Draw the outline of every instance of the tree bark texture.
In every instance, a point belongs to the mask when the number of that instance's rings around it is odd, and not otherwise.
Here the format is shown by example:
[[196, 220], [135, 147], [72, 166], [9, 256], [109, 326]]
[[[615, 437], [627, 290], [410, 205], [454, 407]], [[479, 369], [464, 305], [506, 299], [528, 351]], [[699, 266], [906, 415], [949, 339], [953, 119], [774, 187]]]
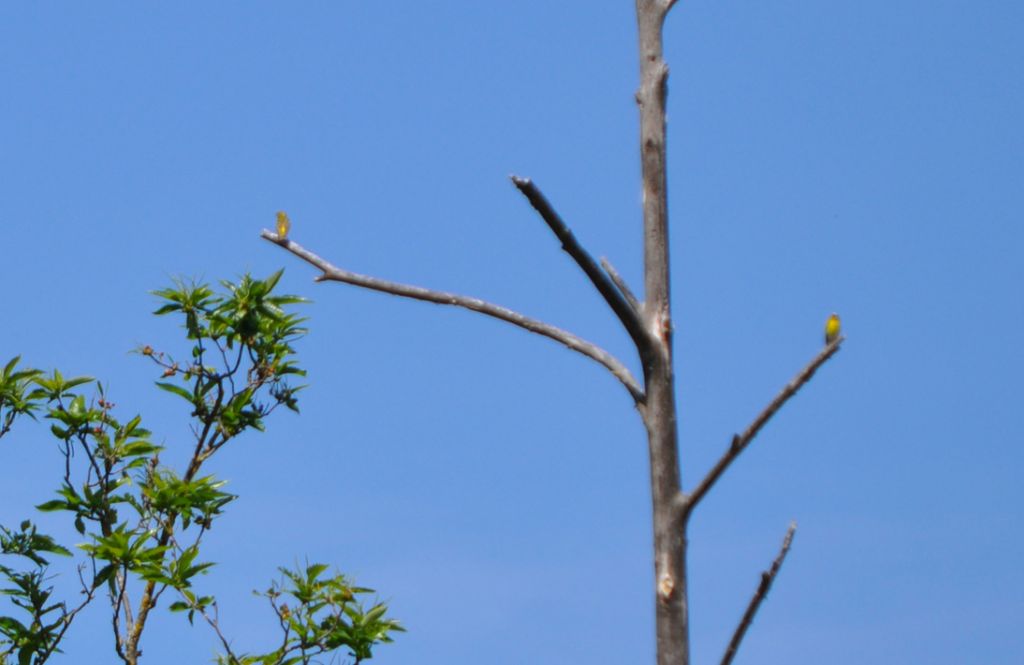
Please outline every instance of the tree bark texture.
[[686, 563], [686, 522], [678, 519], [677, 500], [681, 493], [672, 351], [672, 328], [670, 300], [665, 111], [668, 69], [663, 59], [662, 30], [669, 4], [661, 0], [636, 0], [639, 38], [640, 86], [636, 97], [640, 115], [640, 141], [642, 174], [645, 289], [644, 323], [651, 343], [642, 356], [647, 407], [642, 411], [648, 436], [653, 510], [657, 665], [689, 665], [689, 647]]

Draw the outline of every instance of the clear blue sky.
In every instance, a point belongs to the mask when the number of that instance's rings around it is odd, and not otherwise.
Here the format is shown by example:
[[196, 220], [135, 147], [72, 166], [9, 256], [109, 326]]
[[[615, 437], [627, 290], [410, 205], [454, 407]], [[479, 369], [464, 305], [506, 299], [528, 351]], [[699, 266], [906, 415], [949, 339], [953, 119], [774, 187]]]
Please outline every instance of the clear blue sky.
[[[601, 367], [553, 343], [472, 314], [311, 281], [315, 271], [257, 236], [280, 208], [291, 213], [294, 239], [349, 269], [484, 297], [576, 331], [636, 366], [627, 336], [506, 176], [534, 177], [593, 254], [608, 256], [637, 288], [641, 271], [634, 3], [534, 0], [506, 3], [455, 0], [438, 2], [19, 3], [0, 6], [0, 190], [3, 194], [1, 360], [19, 353], [32, 365], [102, 378], [123, 414], [142, 413], [160, 441], [181, 456], [189, 440], [181, 404], [151, 387], [154, 369], [129, 350], [141, 344], [182, 349], [173, 321], [151, 317], [154, 290], [177, 274], [214, 280], [286, 267], [285, 290], [310, 297], [311, 334], [299, 347], [311, 375], [300, 416], [282, 415], [224, 452], [214, 466], [241, 498], [210, 534], [205, 555], [220, 563], [201, 583], [221, 599], [222, 624], [242, 650], [269, 648], [273, 617], [248, 591], [265, 586], [282, 563], [325, 561], [381, 592], [410, 631], [377, 652], [379, 663], [536, 664], [654, 662], [646, 451], [642, 427], [626, 393]], [[1024, 5], [1018, 2], [930, 2], [911, 0], [736, 2], [681, 0], [667, 26], [673, 278], [684, 482], [692, 487], [729, 441], [819, 348], [827, 313], [843, 314], [846, 346], [778, 416], [707, 500], [691, 524], [691, 610], [695, 663], [714, 663], [791, 519], [800, 524], [792, 552], [736, 663], [1017, 662], [1024, 660], [1024, 561], [1021, 414], [1024, 118]], [[0, 523], [14, 524], [51, 496], [62, 463], [44, 427], [27, 423], [1, 442]], [[143, 642], [147, 665], [209, 662], [217, 643], [208, 629], [162, 612]], [[94, 610], [66, 644], [68, 663], [113, 662], [109, 623]]]

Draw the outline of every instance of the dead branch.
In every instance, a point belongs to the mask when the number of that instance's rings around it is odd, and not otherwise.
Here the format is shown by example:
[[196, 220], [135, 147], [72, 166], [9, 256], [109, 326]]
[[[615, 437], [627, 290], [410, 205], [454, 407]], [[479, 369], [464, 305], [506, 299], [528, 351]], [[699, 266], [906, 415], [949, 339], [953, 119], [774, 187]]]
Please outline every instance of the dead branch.
[[753, 421], [742, 434], [734, 435], [729, 447], [690, 495], [680, 494], [677, 498], [677, 507], [680, 512], [680, 519], [685, 523], [695, 507], [728, 468], [750, 443], [764, 426], [799, 389], [811, 379], [819, 367], [837, 353], [845, 337], [839, 337], [824, 349], [788, 383]]
[[607, 258], [602, 257], [600, 263], [602, 267], [608, 275], [611, 280], [631, 307], [638, 313], [642, 311], [643, 305], [635, 296], [626, 282]]
[[571, 256], [587, 276], [620, 320], [634, 341], [641, 356], [645, 355], [650, 347], [651, 343], [643, 327], [638, 310], [630, 304], [608, 276], [582, 246], [572, 232], [533, 182], [529, 179], [511, 175], [511, 180], [539, 214], [562, 244], [562, 249]]
[[791, 522], [779, 552], [769, 569], [761, 573], [761, 581], [750, 602], [733, 636], [721, 661], [721, 665], [730, 665], [747, 630], [751, 624], [760, 605], [766, 596], [788, 553], [796, 530], [796, 522]]
[[480, 299], [452, 293], [433, 290], [417, 286], [398, 283], [356, 273], [337, 267], [295, 242], [265, 229], [261, 232], [261, 237], [281, 246], [320, 270], [322, 274], [315, 281], [336, 281], [389, 294], [438, 304], [459, 307], [502, 320], [534, 333], [550, 338], [598, 362], [611, 372], [625, 387], [638, 405], [642, 405], [645, 400], [644, 391], [628, 369], [614, 356], [598, 346], [562, 329], [495, 304]]

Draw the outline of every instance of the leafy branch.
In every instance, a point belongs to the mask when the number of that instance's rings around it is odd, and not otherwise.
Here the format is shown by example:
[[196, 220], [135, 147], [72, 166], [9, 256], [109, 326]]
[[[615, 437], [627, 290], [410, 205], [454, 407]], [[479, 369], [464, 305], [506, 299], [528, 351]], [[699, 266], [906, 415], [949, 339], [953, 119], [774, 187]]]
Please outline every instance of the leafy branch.
[[[159, 369], [156, 387], [188, 403], [192, 439], [188, 460], [180, 471], [160, 463], [161, 446], [154, 443], [140, 416], [122, 419], [101, 383], [95, 383], [93, 395], [82, 393], [80, 388], [95, 381], [90, 377], [65, 378], [58, 370], [47, 376], [38, 370], [18, 368], [19, 358], [11, 359], [0, 374], [0, 436], [7, 433], [18, 416], [44, 413], [64, 464], [56, 497], [37, 506], [38, 511], [68, 513], [77, 532], [89, 540], [77, 547], [87, 558], [78, 568], [83, 597], [77, 606], [54, 600], [43, 552], [71, 556], [72, 552], [25, 521], [17, 532], [0, 526], [1, 555], [30, 560], [30, 568], [0, 565], [0, 573], [10, 584], [2, 592], [27, 618], [0, 616], [0, 664], [15, 656], [19, 665], [41, 665], [54, 653], [76, 615], [104, 588], [110, 604], [114, 647], [119, 659], [128, 665], [139, 663], [143, 632], [161, 595], [171, 588], [180, 599], [170, 609], [188, 611], [190, 623], [196, 611], [208, 619], [232, 659], [230, 647], [215, 621], [216, 598], [196, 594], [193, 582], [214, 565], [199, 558], [202, 540], [236, 496], [224, 490], [225, 482], [202, 472], [204, 464], [227, 444], [249, 430], [264, 431], [266, 418], [281, 406], [298, 412], [297, 394], [304, 387], [290, 382], [306, 373], [296, 362], [294, 343], [305, 334], [304, 319], [287, 309], [306, 300], [273, 292], [281, 276], [280, 271], [263, 280], [245, 276], [236, 282], [222, 282], [223, 291], [216, 292], [206, 284], [179, 282], [154, 294], [163, 301], [155, 315], [181, 315], [189, 350], [183, 357], [144, 346], [137, 351]], [[284, 643], [288, 655], [294, 651], [288, 639], [298, 639], [301, 652], [318, 656], [346, 646], [357, 659], [368, 658], [373, 645], [385, 641], [398, 624], [383, 617], [383, 604], [365, 610], [351, 598], [368, 590], [348, 586], [342, 576], [320, 581], [321, 568], [311, 567], [304, 579], [287, 571], [292, 586], [268, 590], [273, 604], [281, 594], [313, 589], [311, 597], [296, 606], [306, 624], [287, 623]], [[349, 594], [346, 602], [339, 602], [341, 590]]]

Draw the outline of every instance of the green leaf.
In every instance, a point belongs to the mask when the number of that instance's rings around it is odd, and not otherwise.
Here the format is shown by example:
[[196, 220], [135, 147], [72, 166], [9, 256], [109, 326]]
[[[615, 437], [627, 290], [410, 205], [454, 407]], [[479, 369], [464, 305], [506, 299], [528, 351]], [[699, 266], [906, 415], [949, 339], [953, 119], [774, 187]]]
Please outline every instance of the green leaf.
[[84, 396], [80, 395], [74, 398], [68, 410], [71, 416], [80, 419], [84, 417], [86, 412]]
[[314, 581], [324, 572], [330, 567], [325, 564], [313, 564], [308, 566], [306, 570], [307, 578], [310, 582]]
[[[147, 456], [162, 449], [160, 446], [144, 441], [137, 441], [131, 443], [125, 444], [121, 451], [121, 456], [126, 458], [131, 457]], [[142, 460], [144, 464], [146, 460]]]
[[60, 510], [74, 510], [66, 500], [54, 499], [35, 506], [38, 511], [45, 512], [52, 512]]
[[64, 389], [65, 391], [78, 386], [94, 381], [94, 377], [81, 376], [83, 377], [77, 377], [67, 380], [64, 384]]
[[166, 391], [179, 396], [191, 403], [194, 399], [192, 393], [177, 385], [164, 382], [156, 382], [156, 385], [160, 388]]
[[368, 612], [366, 614], [362, 623], [371, 623], [375, 622], [379, 619], [386, 613], [387, 609], [385, 605], [381, 604], [374, 607]]
[[118, 567], [115, 563], [109, 563], [98, 571], [93, 581], [93, 589], [97, 588], [108, 581], [114, 575]]
[[268, 293], [273, 290], [276, 285], [283, 274], [284, 270], [285, 269], [281, 269], [274, 273], [264, 280], [265, 292]]
[[162, 306], [153, 312], [154, 315], [163, 315], [171, 312], [180, 310], [181, 308], [180, 304], [175, 304], [167, 304]]
[[5, 365], [3, 372], [4, 376], [10, 375], [11, 371], [17, 364], [20, 360], [21, 356], [16, 356]]

